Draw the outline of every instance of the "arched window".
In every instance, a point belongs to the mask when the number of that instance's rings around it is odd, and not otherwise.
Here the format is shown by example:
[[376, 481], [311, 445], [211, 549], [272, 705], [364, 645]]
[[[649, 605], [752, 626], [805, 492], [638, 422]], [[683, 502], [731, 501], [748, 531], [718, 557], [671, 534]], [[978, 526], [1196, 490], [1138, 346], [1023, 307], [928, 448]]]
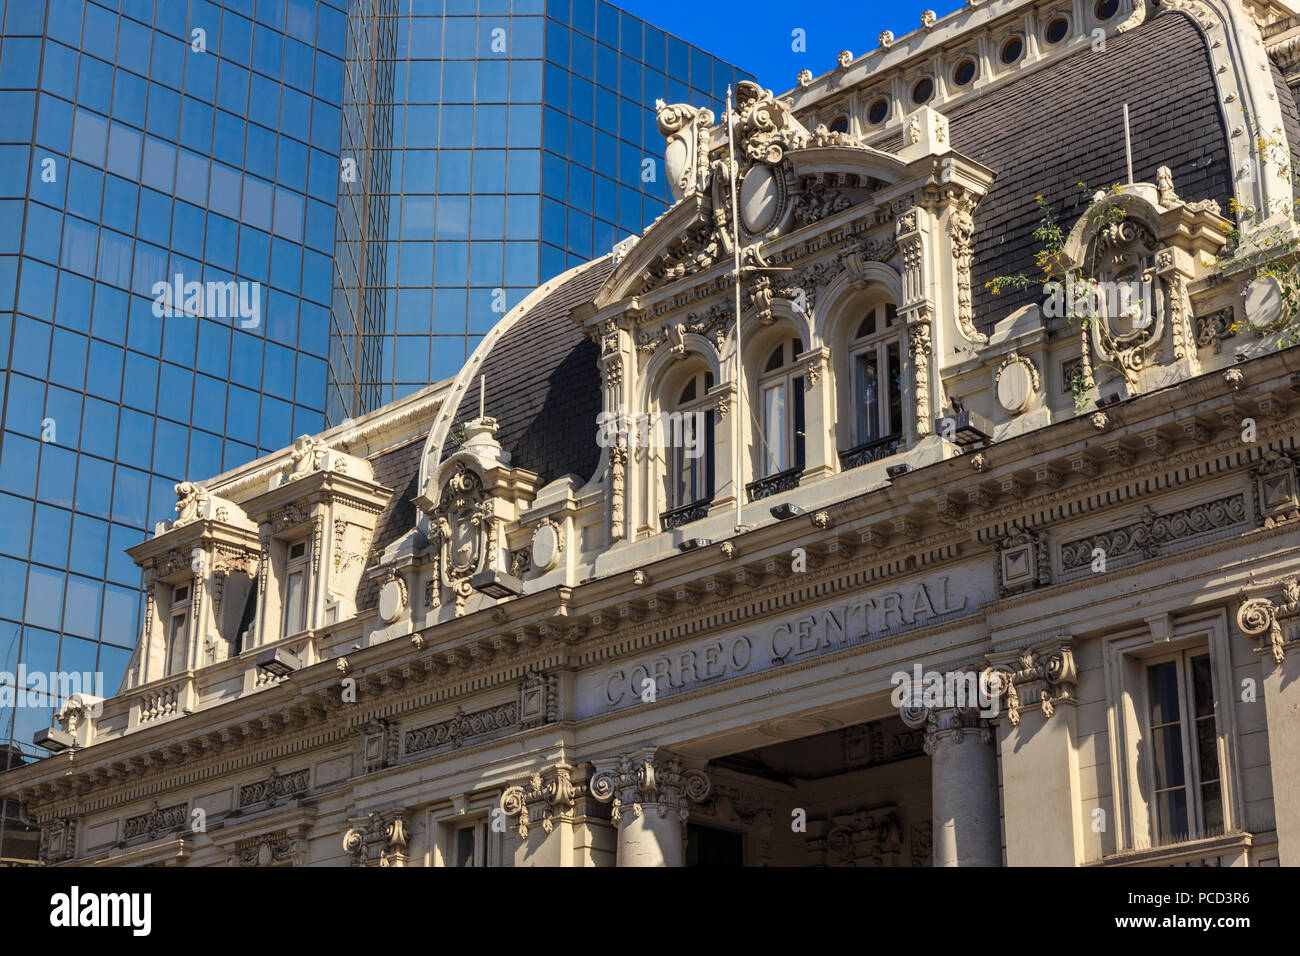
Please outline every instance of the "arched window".
[[901, 444], [903, 432], [902, 375], [902, 324], [898, 318], [896, 307], [890, 303], [880, 303], [870, 307], [851, 332], [848, 343], [853, 437], [853, 447], [840, 453], [842, 468], [847, 469], [892, 455]]
[[802, 470], [805, 463], [805, 424], [804, 377], [802, 368], [795, 365], [795, 357], [804, 350], [803, 342], [796, 337], [783, 340], [768, 354], [759, 381], [761, 436], [760, 447], [761, 475], [765, 478], [793, 470]]
[[666, 499], [668, 510], [661, 514], [661, 522], [665, 531], [705, 516], [714, 493], [714, 419], [707, 394], [714, 384], [711, 371], [701, 368], [684, 381], [678, 379], [673, 386], [671, 410], [662, 414], [657, 430], [666, 446]]

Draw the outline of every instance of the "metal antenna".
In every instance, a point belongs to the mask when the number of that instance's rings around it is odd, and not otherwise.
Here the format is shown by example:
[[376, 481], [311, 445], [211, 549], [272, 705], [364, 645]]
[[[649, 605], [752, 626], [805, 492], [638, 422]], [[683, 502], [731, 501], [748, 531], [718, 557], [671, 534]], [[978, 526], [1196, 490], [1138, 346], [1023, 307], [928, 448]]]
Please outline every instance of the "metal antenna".
[[736, 182], [738, 169], [735, 159], [734, 136], [734, 116], [732, 106], [732, 89], [729, 83], [726, 92], [726, 110], [728, 121], [729, 171], [732, 213], [733, 249], [733, 268], [736, 326], [736, 357], [737, 411], [734, 417], [735, 444], [733, 483], [736, 499], [736, 525], [735, 530], [738, 534], [743, 528], [742, 516], [743, 498], [743, 434], [745, 389], [743, 376], [741, 316], [741, 259], [739, 242], [738, 209]]
[[1129, 186], [1134, 183], [1133, 165], [1131, 141], [1130, 128], [1130, 117], [1128, 104], [1126, 102], [1123, 107], [1124, 141], [1125, 145], [1127, 172], [1127, 179]]

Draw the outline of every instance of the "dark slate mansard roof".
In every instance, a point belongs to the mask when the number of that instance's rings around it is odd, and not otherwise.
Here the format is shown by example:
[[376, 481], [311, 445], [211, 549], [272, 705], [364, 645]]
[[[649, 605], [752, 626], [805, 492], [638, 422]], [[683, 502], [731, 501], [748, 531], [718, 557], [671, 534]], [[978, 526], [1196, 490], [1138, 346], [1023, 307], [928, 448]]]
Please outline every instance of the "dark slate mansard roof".
[[[981, 330], [989, 333], [998, 320], [1025, 306], [1043, 301], [1040, 284], [995, 295], [984, 284], [999, 276], [1039, 274], [1034, 259], [1042, 244], [1032, 235], [1043, 217], [1035, 198], [1040, 195], [1050, 203], [1060, 227], [1067, 232], [1084, 212], [1095, 191], [1127, 180], [1123, 130], [1123, 103], [1129, 105], [1135, 181], [1155, 182], [1158, 167], [1169, 165], [1178, 195], [1189, 200], [1216, 199], [1227, 216], [1232, 193], [1227, 132], [1219, 105], [1205, 38], [1187, 15], [1167, 10], [1130, 32], [1108, 37], [1104, 53], [1086, 48], [947, 112], [953, 149], [995, 171], [995, 182], [977, 208], [972, 287], [976, 321]], [[896, 133], [870, 144], [893, 152], [901, 147], [901, 134]], [[1285, 107], [1294, 108], [1285, 85]]]
[[[977, 209], [973, 290], [977, 321], [986, 333], [1001, 318], [1042, 298], [1036, 286], [995, 296], [984, 285], [996, 276], [1036, 272], [1034, 257], [1041, 244], [1032, 234], [1042, 217], [1035, 197], [1049, 201], [1061, 226], [1068, 230], [1085, 210], [1093, 191], [1126, 180], [1121, 104], [1129, 103], [1136, 181], [1155, 182], [1158, 166], [1170, 165], [1178, 194], [1190, 200], [1215, 199], [1227, 214], [1232, 193], [1227, 132], [1219, 106], [1205, 39], [1188, 16], [1166, 10], [1132, 31], [1108, 38], [1105, 52], [1084, 49], [953, 109], [948, 115], [953, 148], [997, 172], [993, 186]], [[560, 282], [559, 286], [525, 313], [489, 352], [479, 371], [487, 377], [486, 412], [499, 422], [498, 440], [512, 456], [512, 464], [538, 473], [543, 484], [570, 473], [589, 480], [600, 458], [594, 435], [601, 399], [597, 347], [567, 318], [574, 307], [593, 298], [614, 267], [611, 256]], [[417, 517], [414, 503], [423, 439], [372, 457], [376, 480], [396, 491], [379, 519], [372, 548], [381, 551], [413, 528]], [[1289, 142], [1300, 143], [1300, 123], [1292, 93], [1274, 69]], [[478, 416], [479, 390], [475, 382], [467, 389], [454, 419], [457, 425]], [[358, 611], [374, 607], [378, 584], [363, 578], [357, 598]], [[901, 148], [901, 134], [895, 133], [869, 144], [891, 152]], [[449, 441], [443, 458], [456, 449]]]
[[[602, 401], [597, 347], [568, 317], [574, 307], [592, 299], [614, 267], [611, 256], [566, 279], [527, 311], [490, 350], [478, 372], [487, 377], [486, 413], [499, 421], [498, 440], [512, 457], [512, 465], [539, 473], [543, 484], [570, 473], [584, 480], [591, 478], [600, 457], [595, 434]], [[366, 568], [368, 573], [380, 552], [414, 528], [418, 515], [415, 502], [424, 437], [370, 458], [376, 481], [395, 492], [379, 517]], [[453, 421], [462, 423], [478, 416], [479, 390], [476, 381], [467, 389]], [[375, 607], [379, 582], [364, 575], [357, 594], [357, 611]], [[450, 441], [443, 448], [444, 459], [456, 450]]]

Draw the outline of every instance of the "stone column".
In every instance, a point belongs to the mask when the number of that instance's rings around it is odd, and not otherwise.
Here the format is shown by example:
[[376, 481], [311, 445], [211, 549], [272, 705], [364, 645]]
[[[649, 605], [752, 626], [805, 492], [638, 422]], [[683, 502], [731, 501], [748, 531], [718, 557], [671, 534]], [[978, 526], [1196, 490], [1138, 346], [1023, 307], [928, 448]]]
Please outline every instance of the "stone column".
[[618, 830], [616, 860], [619, 867], [679, 867], [684, 865], [685, 837], [689, 803], [707, 798], [711, 789], [709, 778], [702, 770], [684, 767], [681, 758], [657, 748], [645, 748], [598, 764], [590, 786], [594, 799], [612, 804], [611, 818]]
[[[1269, 769], [1275, 801], [1276, 828], [1281, 866], [1300, 866], [1300, 807], [1294, 799], [1276, 799], [1300, 791], [1300, 722], [1295, 719], [1300, 710], [1300, 649], [1300, 575], [1244, 592], [1251, 597], [1241, 603], [1237, 617], [1237, 624], [1242, 633], [1259, 641], [1258, 653], [1263, 668], [1262, 693], [1268, 730], [1270, 758]], [[1268, 592], [1270, 596], [1258, 596], [1259, 591]], [[1273, 597], [1280, 590], [1280, 599]]]
[[925, 728], [924, 749], [931, 758], [933, 841], [933, 866], [998, 866], [1002, 865], [1001, 836], [996, 756], [991, 728], [974, 708], [903, 708], [904, 722], [914, 728]]

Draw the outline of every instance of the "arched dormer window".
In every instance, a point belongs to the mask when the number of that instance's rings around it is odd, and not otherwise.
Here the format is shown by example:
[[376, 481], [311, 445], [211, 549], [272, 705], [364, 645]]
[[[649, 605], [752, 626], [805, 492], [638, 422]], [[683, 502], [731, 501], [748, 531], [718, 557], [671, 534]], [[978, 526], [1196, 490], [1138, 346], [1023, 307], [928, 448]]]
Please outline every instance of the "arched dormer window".
[[805, 463], [805, 413], [803, 368], [795, 364], [795, 357], [804, 350], [803, 342], [797, 337], [783, 339], [768, 354], [759, 379], [760, 464], [761, 478], [769, 478], [791, 471], [802, 471]]
[[661, 525], [666, 531], [706, 516], [714, 494], [715, 440], [714, 419], [707, 394], [714, 384], [712, 372], [702, 368], [694, 371], [685, 379], [675, 378], [672, 385], [670, 409], [662, 413], [657, 426], [665, 446], [665, 499], [668, 509], [661, 514]]
[[846, 470], [894, 454], [902, 444], [904, 429], [902, 393], [902, 324], [898, 319], [896, 307], [892, 303], [882, 302], [869, 307], [855, 326], [849, 329], [847, 345], [851, 394], [851, 447], [840, 452], [841, 467]]

